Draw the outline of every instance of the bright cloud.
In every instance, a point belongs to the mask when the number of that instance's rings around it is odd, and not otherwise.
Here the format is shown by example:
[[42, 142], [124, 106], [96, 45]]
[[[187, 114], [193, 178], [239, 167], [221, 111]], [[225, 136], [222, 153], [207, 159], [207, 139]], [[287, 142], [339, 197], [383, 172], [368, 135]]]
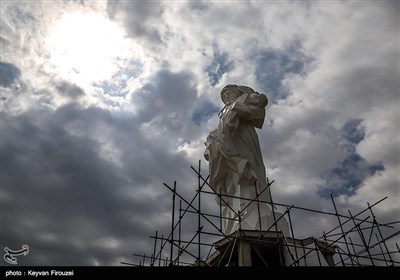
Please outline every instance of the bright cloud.
[[83, 12], [76, 12], [63, 15], [59, 21], [55, 23], [53, 29], [49, 31], [48, 42], [51, 62], [53, 62], [56, 68], [55, 71], [59, 73], [62, 77], [68, 80], [84, 80], [81, 82], [95, 82], [110, 79], [115, 72], [118, 71], [118, 59], [125, 59], [128, 55], [127, 43], [124, 39], [123, 30], [115, 23], [107, 19], [101, 14], [93, 12], [81, 13]]
[[[148, 252], [152, 241], [147, 237], [157, 229], [168, 233], [170, 198], [162, 183], [176, 181], [187, 198], [194, 193], [195, 176], [191, 175], [190, 165], [196, 165], [203, 154], [205, 137], [218, 123], [217, 115], [222, 106], [218, 92], [228, 83], [244, 84], [267, 94], [269, 101], [265, 126], [258, 132], [269, 179], [275, 180], [272, 191], [275, 201], [331, 211], [329, 193], [336, 195], [339, 208], [357, 210], [388, 195], [375, 214], [386, 222], [399, 220], [400, 179], [399, 42], [399, 3], [395, 1], [364, 2], [322, 1], [316, 2], [258, 1], [238, 2], [234, 5], [221, 1], [194, 2], [120, 1], [96, 2], [2, 1], [0, 13], [0, 81], [1, 97], [2, 211], [1, 246], [18, 247], [21, 242], [36, 247], [35, 259], [25, 259], [25, 265], [57, 265], [115, 265], [134, 251]], [[308, 216], [297, 216], [296, 227], [303, 235], [318, 234], [335, 221]], [[93, 252], [90, 260], [81, 255], [82, 248]], [[206, 207], [216, 207], [212, 200]]]

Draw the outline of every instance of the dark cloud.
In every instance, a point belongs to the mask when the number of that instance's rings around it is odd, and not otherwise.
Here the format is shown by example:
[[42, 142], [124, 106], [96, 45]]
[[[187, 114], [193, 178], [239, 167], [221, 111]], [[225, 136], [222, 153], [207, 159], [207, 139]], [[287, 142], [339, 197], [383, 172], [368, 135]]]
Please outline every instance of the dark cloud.
[[10, 87], [16, 80], [20, 78], [21, 74], [21, 72], [19, 68], [18, 68], [14, 65], [10, 63], [2, 62], [0, 60], [0, 85], [6, 87]]
[[161, 36], [159, 32], [152, 23], [158, 22], [163, 11], [163, 8], [161, 2], [155, 1], [107, 1], [107, 10], [108, 14], [111, 19], [117, 19], [120, 14], [122, 17], [122, 21], [130, 37], [137, 38], [143, 38], [151, 43], [158, 44], [161, 42]]
[[[71, 103], [52, 111], [39, 107], [17, 115], [2, 114], [4, 136], [1, 143], [3, 181], [2, 185], [4, 214], [1, 245], [18, 248], [21, 242], [30, 246], [30, 255], [20, 264], [35, 265], [57, 264], [62, 265], [117, 264], [119, 259], [129, 255], [128, 247], [137, 250], [150, 246], [148, 235], [165, 226], [165, 219], [161, 218], [169, 205], [168, 192], [161, 183], [180, 178], [179, 183], [183, 185], [190, 179], [190, 163], [185, 153], [176, 151], [176, 146], [192, 138], [191, 128], [195, 126], [190, 113], [196, 105], [197, 91], [194, 76], [189, 72], [174, 73], [167, 70], [161, 70], [153, 76], [151, 80], [135, 93], [132, 100], [139, 109], [136, 115], [112, 114], [107, 110], [94, 107], [82, 108], [76, 103]], [[84, 94], [81, 88], [63, 81], [55, 87], [63, 94], [72, 97]], [[142, 127], [148, 123], [152, 123], [146, 130]], [[188, 191], [184, 188], [180, 191], [184, 194]], [[164, 166], [170, 166], [167, 171]]]
[[[114, 118], [107, 110], [96, 108], [83, 109], [75, 105], [67, 105], [53, 112], [44, 110], [30, 111], [16, 117], [3, 114], [2, 168], [3, 176], [2, 187], [3, 222], [2, 229], [2, 247], [6, 246], [18, 248], [21, 242], [30, 246], [30, 258], [25, 258], [23, 265], [44, 265], [54, 263], [60, 265], [76, 265], [109, 264], [124, 256], [125, 245], [144, 238], [143, 244], [148, 244], [147, 236], [157, 228], [163, 228], [162, 219], [156, 218], [164, 213], [168, 200], [161, 199], [165, 191], [162, 187], [162, 182], [177, 174], [171, 168], [166, 174], [164, 167], [173, 162], [179, 169], [189, 166], [183, 154], [171, 154], [168, 148], [156, 143], [160, 139], [149, 139], [141, 136], [135, 119]], [[101, 146], [110, 144], [121, 153], [119, 157], [120, 164], [115, 164], [114, 159], [105, 156]], [[154, 218], [154, 224], [146, 222]]]
[[364, 139], [365, 135], [365, 128], [362, 124], [362, 119], [352, 119], [345, 123], [342, 129], [342, 137], [346, 140], [352, 143], [357, 144]]
[[186, 71], [175, 73], [171, 72], [168, 70], [161, 70], [155, 74], [150, 82], [144, 85], [141, 89], [134, 93], [132, 101], [135, 105], [139, 106], [139, 112], [138, 114], [143, 122], [146, 122], [160, 115], [166, 117], [178, 114], [184, 117], [188, 116], [197, 97], [196, 81], [194, 76], [190, 72]]
[[192, 120], [196, 125], [200, 125], [202, 121], [206, 120], [215, 115], [222, 109], [216, 106], [212, 103], [208, 101], [205, 102], [199, 105], [199, 107], [195, 109], [192, 115]]
[[205, 12], [209, 7], [209, 3], [208, 3], [204, 1], [190, 1], [189, 3], [188, 1], [188, 6], [192, 11]]
[[[199, 97], [197, 91], [197, 81], [194, 75], [190, 71], [173, 72], [166, 70], [161, 70], [152, 77], [150, 82], [146, 84], [140, 89], [133, 93], [131, 101], [137, 109], [137, 121], [141, 123], [141, 132], [144, 136], [158, 143], [152, 148], [168, 150], [172, 155], [179, 156], [182, 154], [187, 154], [187, 151], [180, 150], [179, 152], [176, 150], [199, 140], [203, 132], [196, 123], [193, 117], [193, 112], [201, 108], [202, 104], [207, 100], [203, 97]], [[168, 166], [168, 162], [164, 162]], [[192, 159], [197, 160], [198, 158]]]
[[67, 82], [62, 82], [57, 85], [56, 84], [56, 89], [63, 95], [68, 97], [75, 98], [84, 95], [84, 93], [83, 89], [77, 86], [78, 85], [71, 84]]

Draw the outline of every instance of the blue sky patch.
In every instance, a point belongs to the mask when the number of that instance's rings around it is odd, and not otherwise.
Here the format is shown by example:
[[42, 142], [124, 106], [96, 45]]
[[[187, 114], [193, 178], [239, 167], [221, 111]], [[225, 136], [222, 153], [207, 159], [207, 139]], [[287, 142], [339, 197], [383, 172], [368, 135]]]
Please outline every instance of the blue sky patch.
[[33, 13], [22, 11], [18, 6], [15, 11], [16, 18], [22, 22], [25, 23], [36, 20], [36, 18], [31, 14]]
[[201, 122], [207, 119], [211, 116], [219, 112], [220, 110], [220, 108], [219, 108], [212, 103], [208, 101], [207, 101], [203, 103], [193, 112], [192, 116], [192, 120], [196, 125], [200, 125]]
[[282, 87], [282, 81], [288, 73], [293, 73], [305, 75], [306, 66], [313, 60], [304, 54], [300, 49], [300, 43], [293, 43], [288, 48], [283, 50], [267, 49], [261, 52], [255, 57], [256, 68], [256, 79], [262, 86], [262, 90], [266, 93], [274, 97], [273, 100], [282, 99], [286, 98], [291, 93]]
[[352, 119], [345, 123], [341, 130], [343, 138], [352, 143], [357, 144], [363, 140], [365, 135], [365, 128], [362, 124], [362, 119]]
[[14, 65], [9, 63], [3, 62], [0, 61], [0, 86], [8, 87], [12, 85], [16, 79], [19, 79], [21, 75], [21, 71]]
[[132, 60], [129, 63], [128, 67], [121, 69], [115, 74], [113, 76], [111, 80], [107, 81], [103, 81], [99, 83], [94, 83], [95, 86], [100, 87], [104, 90], [104, 94], [111, 96], [123, 96], [127, 93], [126, 89], [128, 85], [127, 81], [131, 78], [137, 78], [140, 76], [143, 66], [140, 62]]
[[374, 175], [376, 172], [384, 170], [384, 166], [380, 163], [371, 164], [369, 163], [357, 153], [354, 153], [349, 155], [346, 159], [338, 164], [335, 168], [324, 173], [322, 177], [326, 182], [326, 186], [320, 186], [320, 190], [318, 192], [319, 195], [323, 197], [329, 197], [330, 192], [334, 196], [338, 196], [344, 194], [348, 196], [354, 195], [356, 190], [359, 188], [364, 180]]
[[356, 152], [356, 145], [364, 139], [365, 135], [365, 128], [362, 124], [363, 119], [349, 119], [343, 126], [340, 131], [341, 138], [344, 140], [343, 146], [349, 153], [347, 157], [334, 168], [323, 173], [322, 177], [326, 182], [326, 186], [320, 186], [319, 195], [323, 197], [329, 197], [330, 193], [334, 196], [338, 196], [344, 194], [349, 196], [354, 195], [356, 190], [361, 186], [364, 180], [374, 175], [376, 172], [384, 170], [384, 166], [380, 163], [370, 163], [368, 162]]
[[233, 68], [233, 62], [228, 60], [228, 54], [225, 52], [220, 52], [218, 48], [214, 46], [214, 55], [213, 60], [210, 65], [206, 68], [206, 73], [207, 71], [212, 86], [215, 86], [219, 81], [223, 75], [223, 74], [228, 72], [232, 70]]

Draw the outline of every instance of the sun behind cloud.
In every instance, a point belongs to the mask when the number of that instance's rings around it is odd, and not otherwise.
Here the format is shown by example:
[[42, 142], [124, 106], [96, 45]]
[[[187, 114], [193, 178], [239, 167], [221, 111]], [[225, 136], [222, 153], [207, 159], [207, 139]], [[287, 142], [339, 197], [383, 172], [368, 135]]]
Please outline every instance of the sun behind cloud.
[[66, 13], [54, 26], [49, 36], [48, 43], [52, 63], [56, 67], [56, 71], [65, 79], [81, 85], [86, 85], [94, 82], [107, 80], [111, 78], [113, 74], [117, 72], [122, 61], [129, 56], [129, 42], [124, 36], [124, 31], [115, 23], [111, 21], [99, 13], [91, 12]]

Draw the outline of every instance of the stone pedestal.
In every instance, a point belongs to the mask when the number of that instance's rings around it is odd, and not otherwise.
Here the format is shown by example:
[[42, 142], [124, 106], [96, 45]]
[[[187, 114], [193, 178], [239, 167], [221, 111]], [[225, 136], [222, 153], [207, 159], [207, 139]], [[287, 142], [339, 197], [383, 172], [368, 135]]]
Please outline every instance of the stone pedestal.
[[238, 266], [252, 266], [251, 250], [251, 246], [250, 243], [245, 240], [240, 240], [238, 246]]
[[205, 261], [211, 266], [263, 266], [270, 267], [293, 266], [334, 266], [334, 257], [337, 248], [315, 238], [311, 237], [303, 239], [295, 239], [283, 235], [282, 232], [270, 231], [266, 232], [250, 230], [239, 230], [228, 236], [221, 239], [215, 243], [216, 251]]

